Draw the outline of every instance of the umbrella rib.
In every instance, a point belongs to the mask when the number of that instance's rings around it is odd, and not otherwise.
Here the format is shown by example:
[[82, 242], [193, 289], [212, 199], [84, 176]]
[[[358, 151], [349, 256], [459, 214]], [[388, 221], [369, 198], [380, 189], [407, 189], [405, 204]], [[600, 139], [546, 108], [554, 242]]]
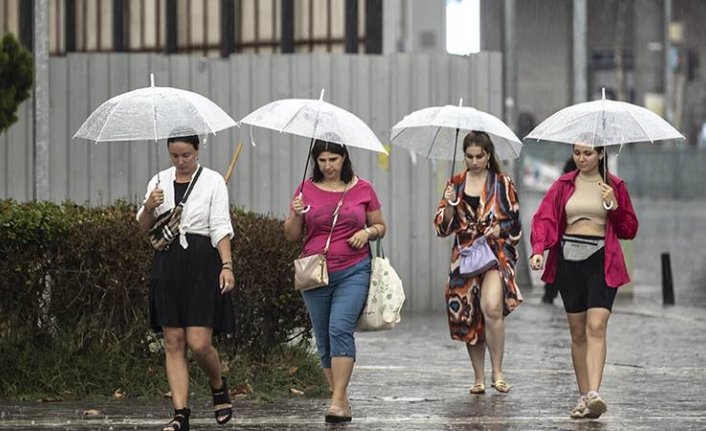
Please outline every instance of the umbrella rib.
[[426, 156], [426, 158], [430, 158], [430, 155], [435, 143], [438, 136], [442, 128], [443, 127], [437, 127], [437, 130], [435, 134]]
[[102, 134], [110, 119], [119, 106], [128, 98], [124, 98], [118, 102], [111, 110], [107, 117], [105, 122], [101, 128], [101, 130], [96, 138], [96, 142], [99, 142]]
[[285, 131], [285, 128], [289, 126], [289, 125], [296, 117], [307, 105], [306, 103], [303, 103], [301, 107], [294, 113], [284, 126], [277, 132], [281, 133], [285, 132], [286, 133], [290, 133]]
[[[209, 128], [210, 132], [211, 133], [215, 135], [213, 128], [201, 112], [197, 109], [195, 109], [195, 110], [201, 118], [204, 123]], [[175, 93], [180, 99], [184, 100], [189, 103], [193, 106], [189, 100], [184, 97], [178, 92]], [[155, 129], [156, 127], [156, 120], [155, 122]]]
[[634, 115], [630, 110], [626, 110], [626, 111], [633, 119], [640, 128], [645, 135], [650, 141], [650, 143], [654, 144], [654, 140], [650, 137], [649, 133], [642, 127], [640, 123]]
[[[342, 141], [344, 140], [343, 129], [342, 131], [341, 126], [336, 115], [332, 115], [334, 121], [335, 121], [340, 139]], [[347, 145], [343, 142], [341, 142], [342, 145]]]

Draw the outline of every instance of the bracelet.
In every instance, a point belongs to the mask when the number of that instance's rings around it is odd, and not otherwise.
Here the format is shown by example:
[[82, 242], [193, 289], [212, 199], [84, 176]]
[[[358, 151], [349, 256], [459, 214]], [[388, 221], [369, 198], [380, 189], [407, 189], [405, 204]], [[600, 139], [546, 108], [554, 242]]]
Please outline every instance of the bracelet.
[[234, 273], [233, 269], [231, 267], [225, 266], [224, 266], [221, 271], [227, 270], [231, 272], [232, 273]]
[[232, 261], [224, 261], [223, 263], [222, 261], [222, 266], [232, 265]]
[[372, 224], [374, 225], [369, 226], [373, 229], [375, 229], [377, 236], [376, 235], [376, 240], [381, 238], [380, 231], [376, 226], [376, 225]]

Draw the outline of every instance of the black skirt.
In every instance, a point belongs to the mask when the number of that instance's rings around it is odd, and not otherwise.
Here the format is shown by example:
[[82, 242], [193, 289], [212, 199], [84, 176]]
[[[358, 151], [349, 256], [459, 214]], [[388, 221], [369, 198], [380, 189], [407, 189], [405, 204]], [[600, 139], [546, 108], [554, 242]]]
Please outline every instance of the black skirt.
[[209, 237], [198, 235], [186, 234], [188, 247], [183, 250], [177, 237], [168, 249], [156, 253], [150, 281], [150, 322], [153, 329], [160, 332], [163, 327], [211, 327], [214, 333], [232, 333], [235, 329], [234, 315], [230, 294], [220, 294], [219, 278], [222, 266], [218, 251], [212, 245]]

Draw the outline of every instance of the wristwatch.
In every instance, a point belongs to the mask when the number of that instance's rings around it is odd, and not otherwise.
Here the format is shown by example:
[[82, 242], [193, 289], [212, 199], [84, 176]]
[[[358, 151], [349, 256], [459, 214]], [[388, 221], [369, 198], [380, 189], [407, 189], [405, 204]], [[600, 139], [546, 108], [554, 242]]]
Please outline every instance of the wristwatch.
[[364, 231], [368, 234], [369, 238], [372, 234], [372, 232], [369, 227], [366, 226], [364, 229]]

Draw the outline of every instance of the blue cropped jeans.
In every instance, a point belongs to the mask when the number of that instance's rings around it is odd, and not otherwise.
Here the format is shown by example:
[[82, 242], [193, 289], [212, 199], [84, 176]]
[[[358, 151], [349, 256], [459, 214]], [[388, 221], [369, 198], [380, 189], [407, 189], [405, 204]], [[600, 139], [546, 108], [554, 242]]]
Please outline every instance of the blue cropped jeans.
[[338, 271], [329, 273], [329, 285], [301, 292], [310, 316], [320, 358], [323, 368], [331, 368], [331, 357], [352, 357], [355, 361], [355, 347], [354, 332], [357, 320], [363, 309], [367, 298], [370, 279], [371, 261], [369, 257], [348, 268]]

